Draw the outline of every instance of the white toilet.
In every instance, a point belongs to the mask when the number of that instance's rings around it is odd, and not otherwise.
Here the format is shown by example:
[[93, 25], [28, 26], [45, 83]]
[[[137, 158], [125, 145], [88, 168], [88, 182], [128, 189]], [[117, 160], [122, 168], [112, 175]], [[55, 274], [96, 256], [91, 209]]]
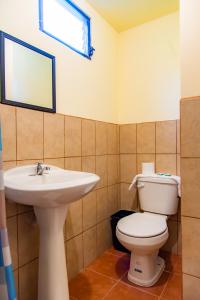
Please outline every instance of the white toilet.
[[172, 177], [168, 177], [156, 175], [140, 177], [138, 177], [137, 184], [140, 207], [143, 212], [139, 212], [123, 218], [117, 223], [116, 233], [117, 237], [122, 245], [126, 248], [131, 251], [131, 257], [130, 268], [128, 274], [128, 280], [138, 285], [147, 287], [155, 284], [160, 277], [165, 267], [165, 262], [158, 254], [159, 249], [164, 245], [167, 240], [169, 235], [168, 233], [167, 220], [168, 216], [176, 214], [178, 207], [178, 182]]

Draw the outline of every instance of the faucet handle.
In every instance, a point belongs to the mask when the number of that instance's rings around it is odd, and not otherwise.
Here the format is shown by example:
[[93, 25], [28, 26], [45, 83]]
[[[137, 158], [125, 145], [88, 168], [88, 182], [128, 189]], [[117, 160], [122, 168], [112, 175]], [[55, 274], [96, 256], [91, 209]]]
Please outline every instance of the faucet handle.
[[50, 171], [51, 168], [47, 166], [45, 166], [44, 169], [48, 171]]

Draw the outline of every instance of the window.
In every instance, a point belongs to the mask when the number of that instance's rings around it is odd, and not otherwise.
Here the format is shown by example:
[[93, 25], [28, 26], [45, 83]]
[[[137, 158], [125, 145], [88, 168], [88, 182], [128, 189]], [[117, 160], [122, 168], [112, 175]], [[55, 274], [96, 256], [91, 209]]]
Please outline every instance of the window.
[[40, 15], [39, 18], [40, 30], [64, 44], [73, 50], [86, 57], [91, 59], [94, 49], [91, 44], [90, 18], [72, 2], [68, 0], [39, 0]]

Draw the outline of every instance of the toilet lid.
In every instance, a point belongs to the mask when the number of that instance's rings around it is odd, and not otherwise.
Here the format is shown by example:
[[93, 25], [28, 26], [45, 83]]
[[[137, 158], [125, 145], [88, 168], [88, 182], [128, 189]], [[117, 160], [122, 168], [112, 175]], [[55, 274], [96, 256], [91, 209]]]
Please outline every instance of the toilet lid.
[[150, 213], [135, 213], [133, 214], [123, 218], [118, 222], [117, 227], [120, 232], [126, 235], [139, 238], [146, 238], [156, 236], [162, 234], [167, 228], [166, 216], [152, 214]]

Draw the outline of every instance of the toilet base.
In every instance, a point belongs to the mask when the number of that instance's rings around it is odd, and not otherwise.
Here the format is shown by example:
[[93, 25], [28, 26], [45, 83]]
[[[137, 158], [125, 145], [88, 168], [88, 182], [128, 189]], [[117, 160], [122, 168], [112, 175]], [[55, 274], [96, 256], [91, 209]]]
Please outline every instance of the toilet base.
[[[138, 257], [131, 258], [130, 271], [129, 269], [128, 276], [128, 280], [133, 283], [137, 285], [142, 286], [148, 287], [152, 286], [158, 281], [162, 274], [165, 268], [165, 262], [161, 257], [157, 256], [156, 258], [156, 262], [153, 263], [156, 264], [154, 272], [148, 272], [150, 276], [146, 276], [146, 272], [142, 273], [144, 272], [141, 271], [143, 266], [141, 264], [141, 267], [139, 269], [137, 268], [135, 263], [138, 258]], [[146, 262], [147, 264], [145, 264], [144, 269], [148, 268], [148, 265], [147, 260]], [[140, 257], [140, 261], [142, 262], [142, 261], [144, 257]], [[149, 257], [148, 259], [152, 260], [152, 256], [151, 258]]]

